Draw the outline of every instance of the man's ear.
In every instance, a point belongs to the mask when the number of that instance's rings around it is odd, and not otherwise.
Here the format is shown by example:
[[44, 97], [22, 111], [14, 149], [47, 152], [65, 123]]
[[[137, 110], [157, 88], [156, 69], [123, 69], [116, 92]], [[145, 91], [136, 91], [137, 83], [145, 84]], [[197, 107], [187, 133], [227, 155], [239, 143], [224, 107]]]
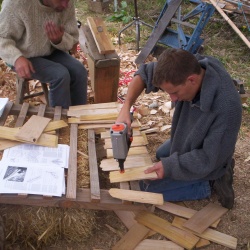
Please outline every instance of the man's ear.
[[190, 83], [195, 85], [196, 84], [198, 83], [197, 79], [198, 81], [198, 75], [194, 74], [191, 75], [187, 77], [188, 82], [190, 82]]

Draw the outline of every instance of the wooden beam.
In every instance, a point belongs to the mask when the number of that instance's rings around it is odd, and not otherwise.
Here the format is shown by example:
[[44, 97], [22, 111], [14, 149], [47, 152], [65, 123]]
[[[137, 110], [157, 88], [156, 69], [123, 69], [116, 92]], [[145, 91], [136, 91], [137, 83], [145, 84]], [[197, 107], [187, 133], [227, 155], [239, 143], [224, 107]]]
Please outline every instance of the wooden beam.
[[202, 233], [210, 226], [216, 221], [223, 215], [228, 211], [228, 209], [221, 206], [213, 203], [209, 203], [208, 205], [203, 208], [199, 211], [195, 213], [192, 217], [183, 224], [183, 226], [195, 232], [200, 234]]
[[95, 41], [99, 52], [101, 54], [105, 54], [114, 53], [115, 51], [115, 49], [111, 41], [110, 37], [108, 33], [105, 25], [103, 21], [100, 17], [88, 17], [87, 20], [87, 22], [89, 26]]
[[93, 130], [88, 130], [88, 144], [89, 162], [90, 180], [91, 199], [92, 202], [100, 202], [100, 193], [99, 176], [98, 169], [96, 152], [95, 145], [95, 134]]
[[236, 33], [242, 40], [247, 46], [249, 49], [250, 47], [250, 43], [249, 41], [237, 27], [231, 20], [218, 5], [214, 0], [209, 0], [216, 9], [227, 22], [233, 29]]
[[115, 198], [123, 200], [133, 201], [135, 202], [151, 204], [155, 205], [159, 205], [163, 204], [163, 196], [162, 194], [147, 192], [142, 191], [126, 190], [119, 189], [115, 188], [111, 188], [109, 191], [110, 195]]
[[139, 223], [163, 235], [170, 240], [183, 247], [187, 249], [193, 249], [196, 244], [199, 240], [199, 238], [193, 234], [189, 232], [185, 231], [174, 226], [169, 222], [151, 213], [145, 211], [141, 211], [143, 212], [138, 213], [135, 218]]
[[75, 199], [76, 197], [76, 191], [77, 171], [77, 147], [78, 129], [78, 125], [76, 124], [71, 124], [70, 131], [70, 147], [69, 162], [67, 180], [67, 186], [66, 197], [68, 198]]
[[156, 172], [154, 172], [146, 174], [144, 172], [148, 167], [152, 167], [152, 165], [148, 166], [138, 167], [137, 168], [125, 169], [127, 170], [123, 173], [120, 173], [120, 171], [114, 171], [110, 172], [109, 176], [110, 178], [110, 182], [112, 183], [128, 181], [140, 180], [153, 179], [157, 178], [157, 176]]
[[44, 197], [40, 195], [29, 195], [24, 198], [18, 195], [8, 194], [2, 194], [0, 198], [0, 203], [3, 204], [26, 205], [44, 207], [51, 207], [74, 208], [90, 209], [99, 210], [125, 210], [138, 211], [147, 209], [143, 204], [124, 204], [118, 199], [111, 197], [107, 190], [101, 190], [101, 198], [100, 203], [91, 202], [90, 189], [77, 189], [76, 195], [76, 199], [69, 199], [65, 196], [59, 197], [53, 197], [53, 199], [44, 199]]

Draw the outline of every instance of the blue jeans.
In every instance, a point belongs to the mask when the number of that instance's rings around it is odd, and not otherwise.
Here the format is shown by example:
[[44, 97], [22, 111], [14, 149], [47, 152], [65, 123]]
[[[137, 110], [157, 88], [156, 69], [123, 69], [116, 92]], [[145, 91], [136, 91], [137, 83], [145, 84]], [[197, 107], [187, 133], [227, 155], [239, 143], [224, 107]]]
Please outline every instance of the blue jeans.
[[[187, 181], [175, 180], [167, 178], [152, 181], [148, 180], [140, 181], [140, 187], [142, 191], [152, 192], [157, 193], [162, 193], [165, 201], [178, 201], [193, 200], [197, 200], [207, 198], [211, 195], [211, 190], [210, 186], [209, 181], [198, 180], [192, 181]], [[158, 148], [156, 152], [156, 156], [159, 160], [162, 157], [168, 157], [170, 154], [170, 146], [171, 148], [170, 140], [168, 140]]]
[[32, 74], [32, 78], [33, 78], [45, 83], [49, 83], [50, 88], [49, 95], [50, 106], [54, 107], [57, 106], [61, 106], [64, 108], [68, 108], [69, 106], [87, 104], [87, 71], [83, 65], [83, 64], [69, 54], [65, 52], [59, 50], [55, 50], [51, 55], [42, 57], [37, 57], [29, 58], [36, 72]]

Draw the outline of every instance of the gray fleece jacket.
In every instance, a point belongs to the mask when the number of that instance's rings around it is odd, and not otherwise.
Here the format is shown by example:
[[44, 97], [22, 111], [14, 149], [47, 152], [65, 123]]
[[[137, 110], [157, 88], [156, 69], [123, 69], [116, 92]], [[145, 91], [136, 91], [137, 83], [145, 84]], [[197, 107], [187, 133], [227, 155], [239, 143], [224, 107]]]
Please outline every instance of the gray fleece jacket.
[[[222, 64], [216, 59], [212, 57], [197, 54], [196, 56], [201, 66], [206, 70], [201, 89], [199, 100], [194, 103], [186, 101], [179, 101], [176, 103], [175, 110], [172, 122], [171, 139], [171, 147], [170, 156], [165, 158], [160, 158], [163, 164], [165, 176], [176, 180], [214, 180], [224, 175], [227, 167], [231, 164], [231, 160], [234, 152], [238, 133], [241, 125], [242, 109], [240, 97], [229, 74], [226, 71]], [[147, 64], [143, 64], [135, 74], [140, 75], [145, 83], [146, 93], [153, 91], [158, 91], [158, 89], [152, 85], [152, 80], [154, 68], [156, 63], [151, 63]]]

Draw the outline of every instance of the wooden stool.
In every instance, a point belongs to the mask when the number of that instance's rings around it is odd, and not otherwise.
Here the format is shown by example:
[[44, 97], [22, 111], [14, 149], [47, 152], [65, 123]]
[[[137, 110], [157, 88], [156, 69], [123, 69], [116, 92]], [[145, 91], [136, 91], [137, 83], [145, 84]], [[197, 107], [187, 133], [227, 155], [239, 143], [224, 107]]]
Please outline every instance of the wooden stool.
[[[17, 76], [16, 87], [16, 89], [17, 91], [15, 104], [22, 104], [24, 100], [30, 98], [35, 97], [40, 95], [44, 95], [47, 103], [47, 106], [49, 106], [48, 90], [47, 83], [41, 83], [41, 84], [43, 91], [37, 93], [31, 94], [29, 92], [29, 81], [33, 79], [27, 79], [21, 78]], [[24, 94], [28, 93], [27, 94], [27, 95]]]

